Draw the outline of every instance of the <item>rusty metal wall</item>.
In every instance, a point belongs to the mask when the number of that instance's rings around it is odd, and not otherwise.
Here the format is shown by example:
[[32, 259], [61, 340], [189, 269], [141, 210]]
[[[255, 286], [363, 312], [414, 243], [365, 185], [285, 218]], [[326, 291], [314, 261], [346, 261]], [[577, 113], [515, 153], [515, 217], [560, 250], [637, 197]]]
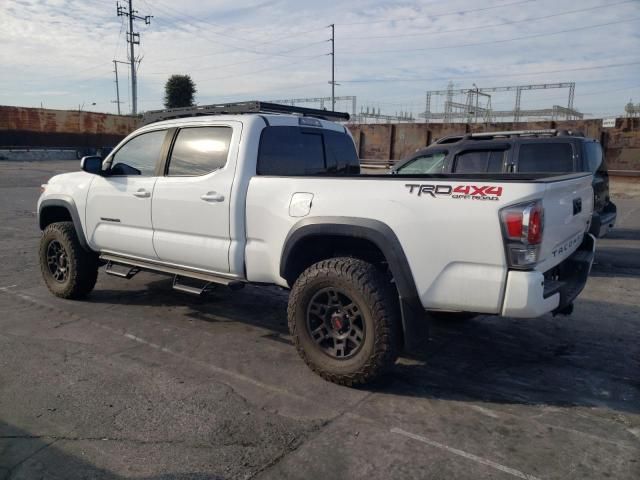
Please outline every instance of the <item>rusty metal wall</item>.
[[[388, 159], [399, 160], [439, 138], [448, 135], [485, 131], [541, 129], [552, 128], [583, 131], [587, 136], [600, 139], [606, 151], [606, 157], [610, 169], [640, 171], [640, 118], [617, 118], [615, 128], [602, 128], [602, 120], [549, 121], [513, 123], [498, 123], [486, 125], [470, 124], [385, 124], [349, 125], [361, 159]], [[141, 124], [138, 117], [112, 115], [101, 113], [4, 106], [0, 106], [0, 146], [51, 147], [104, 147], [113, 146]]]
[[138, 127], [140, 122], [137, 117], [123, 116], [92, 112], [31, 108], [7, 106], [0, 106], [0, 146], [61, 147], [81, 147], [112, 146]]
[[602, 120], [598, 119], [567, 121], [510, 122], [485, 125], [473, 124], [414, 124], [405, 123], [399, 124], [385, 124], [349, 125], [362, 159], [383, 160], [387, 159], [398, 160], [405, 158], [418, 149], [424, 147], [439, 138], [450, 135], [490, 131], [549, 129], [573, 130], [583, 132], [586, 136], [599, 139], [604, 147], [609, 169], [614, 170], [623, 170], [640, 171], [640, 118], [617, 118], [615, 128], [602, 128]]

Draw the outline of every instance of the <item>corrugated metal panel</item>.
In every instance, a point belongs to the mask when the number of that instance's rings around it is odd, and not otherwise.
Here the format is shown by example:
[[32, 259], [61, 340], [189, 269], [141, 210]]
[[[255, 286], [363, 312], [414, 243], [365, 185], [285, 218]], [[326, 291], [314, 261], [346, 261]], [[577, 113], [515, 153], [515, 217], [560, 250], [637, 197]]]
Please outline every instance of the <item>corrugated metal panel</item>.
[[0, 106], [0, 131], [25, 131], [47, 133], [101, 134], [126, 135], [138, 127], [139, 119], [135, 117], [113, 115], [101, 113], [45, 109], [5, 106]]

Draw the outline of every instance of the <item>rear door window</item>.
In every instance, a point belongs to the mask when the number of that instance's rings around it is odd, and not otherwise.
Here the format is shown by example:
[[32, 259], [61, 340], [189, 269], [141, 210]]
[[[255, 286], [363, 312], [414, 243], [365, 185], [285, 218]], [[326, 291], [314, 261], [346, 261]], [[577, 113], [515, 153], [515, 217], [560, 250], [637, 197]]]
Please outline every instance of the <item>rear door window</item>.
[[170, 158], [168, 169], [168, 176], [194, 176], [203, 175], [221, 168], [226, 164], [233, 130], [229, 127], [220, 126], [218, 127], [198, 127], [181, 129], [178, 133]]
[[524, 143], [520, 145], [518, 154], [517, 171], [527, 173], [568, 173], [574, 171], [573, 149], [570, 143], [562, 142], [556, 142], [544, 143]]
[[453, 172], [457, 173], [501, 173], [503, 170], [503, 163], [505, 152], [504, 150], [478, 150], [463, 152], [457, 155], [454, 164]]

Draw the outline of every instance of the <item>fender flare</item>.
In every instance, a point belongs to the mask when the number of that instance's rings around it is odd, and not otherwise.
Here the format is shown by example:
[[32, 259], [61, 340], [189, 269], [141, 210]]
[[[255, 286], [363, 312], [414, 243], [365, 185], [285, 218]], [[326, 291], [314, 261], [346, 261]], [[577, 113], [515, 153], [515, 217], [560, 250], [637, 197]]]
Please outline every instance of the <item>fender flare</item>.
[[92, 251], [86, 240], [76, 205], [72, 197], [65, 195], [60, 195], [55, 198], [49, 198], [42, 200], [38, 208], [37, 217], [38, 223], [40, 230], [44, 230], [45, 227], [42, 221], [42, 212], [49, 207], [63, 207], [69, 212], [80, 244], [86, 251]]
[[280, 275], [287, 279], [288, 269], [291, 264], [292, 254], [297, 244], [307, 238], [326, 235], [365, 239], [373, 243], [384, 255], [394, 279], [398, 293], [405, 347], [410, 348], [423, 340], [426, 334], [427, 321], [425, 311], [421, 304], [412, 273], [402, 246], [395, 233], [388, 225], [378, 220], [354, 217], [312, 217], [301, 220], [293, 225], [285, 240], [280, 263]]

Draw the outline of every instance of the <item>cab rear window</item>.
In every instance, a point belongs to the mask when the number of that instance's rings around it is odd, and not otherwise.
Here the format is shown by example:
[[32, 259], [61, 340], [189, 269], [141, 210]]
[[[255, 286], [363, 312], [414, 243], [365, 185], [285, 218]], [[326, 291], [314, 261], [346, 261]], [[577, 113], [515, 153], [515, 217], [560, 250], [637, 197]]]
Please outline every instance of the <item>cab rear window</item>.
[[359, 162], [353, 141], [349, 135], [331, 130], [308, 127], [282, 126], [269, 126], [264, 129], [261, 136], [258, 156], [257, 169], [257, 175], [291, 176], [331, 174], [356, 174], [360, 172]]
[[573, 151], [572, 146], [568, 143], [527, 143], [520, 145], [518, 157], [517, 168], [518, 172], [533, 173], [568, 173], [574, 171]]

